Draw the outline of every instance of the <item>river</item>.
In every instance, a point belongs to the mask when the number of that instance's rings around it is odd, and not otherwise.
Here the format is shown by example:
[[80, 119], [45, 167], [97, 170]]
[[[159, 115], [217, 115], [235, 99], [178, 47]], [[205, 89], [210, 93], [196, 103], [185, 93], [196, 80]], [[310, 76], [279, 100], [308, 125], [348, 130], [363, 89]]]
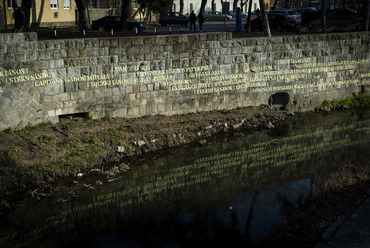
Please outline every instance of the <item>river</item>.
[[265, 235], [274, 230], [293, 209], [301, 207], [309, 202], [318, 176], [324, 171], [336, 172], [345, 161], [369, 157], [370, 139], [370, 110], [366, 110], [353, 110], [330, 114], [304, 113], [289, 117], [283, 124], [272, 129], [257, 132], [241, 131], [214, 136], [208, 139], [206, 145], [192, 144], [179, 148], [148, 154], [131, 161], [129, 165], [130, 169], [107, 179], [104, 175], [94, 172], [79, 178], [64, 180], [55, 184], [53, 197], [34, 199], [27, 197], [18, 203], [16, 209], [0, 221], [0, 247], [210, 247], [248, 247], [261, 241]]

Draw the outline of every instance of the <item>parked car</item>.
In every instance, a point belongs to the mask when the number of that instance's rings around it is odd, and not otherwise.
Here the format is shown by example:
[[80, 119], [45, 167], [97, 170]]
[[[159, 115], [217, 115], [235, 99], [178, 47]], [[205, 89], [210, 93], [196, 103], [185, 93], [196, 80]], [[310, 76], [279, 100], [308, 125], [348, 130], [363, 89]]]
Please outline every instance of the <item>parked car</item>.
[[181, 13], [177, 12], [165, 12], [160, 15], [159, 22], [161, 25], [165, 26], [170, 24], [184, 25], [186, 26], [189, 21], [189, 18]]
[[[120, 30], [121, 28], [121, 17], [119, 16], [106, 16], [96, 20], [92, 21], [92, 29], [101, 32], [113, 29], [116, 30]], [[146, 24], [139, 22], [135, 22], [126, 20], [126, 25], [127, 29], [132, 30], [136, 28], [140, 31], [141, 31], [145, 30], [146, 26]]]
[[[230, 12], [229, 10], [229, 15], [231, 15], [233, 17], [237, 16], [236, 15], [236, 10], [231, 10]], [[243, 12], [241, 12], [242, 18], [247, 18], [248, 14], [247, 14]]]
[[335, 8], [333, 12], [334, 14], [335, 15], [356, 15], [357, 13], [357, 11], [349, 8], [336, 8], [336, 10]]
[[288, 10], [272, 10], [268, 13], [280, 13], [290, 15], [295, 19], [297, 25], [298, 24], [302, 24], [302, 18], [300, 14], [295, 10], [291, 9], [286, 9]]
[[303, 12], [317, 12], [318, 11], [317, 8], [313, 7], [307, 7], [303, 9]]
[[[271, 29], [281, 30], [294, 28], [296, 26], [296, 22], [292, 16], [290, 15], [278, 13], [270, 13], [268, 14], [268, 18], [269, 24]], [[251, 26], [251, 30], [262, 30], [263, 28], [262, 22], [262, 18], [263, 17], [259, 16], [258, 17], [252, 20], [251, 20], [250, 24]], [[246, 25], [245, 23], [245, 28], [247, 28]]]
[[227, 21], [232, 19], [232, 16], [228, 14], [223, 14], [219, 11], [205, 11], [207, 12], [203, 12], [203, 14], [205, 21]]

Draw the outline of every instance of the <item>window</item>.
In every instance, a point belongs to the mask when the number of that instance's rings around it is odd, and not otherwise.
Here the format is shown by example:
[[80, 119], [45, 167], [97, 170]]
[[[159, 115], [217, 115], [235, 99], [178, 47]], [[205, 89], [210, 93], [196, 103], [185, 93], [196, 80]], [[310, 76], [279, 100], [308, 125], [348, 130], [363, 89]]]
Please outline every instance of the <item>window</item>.
[[64, 2], [64, 9], [70, 9], [70, 0], [63, 0]]
[[13, 9], [13, 0], [9, 0], [7, 1], [8, 5], [8, 9]]
[[58, 9], [58, 1], [56, 0], [50, 0], [50, 8], [53, 9]]
[[113, 0], [113, 8], [116, 9], [118, 8], [118, 0]]

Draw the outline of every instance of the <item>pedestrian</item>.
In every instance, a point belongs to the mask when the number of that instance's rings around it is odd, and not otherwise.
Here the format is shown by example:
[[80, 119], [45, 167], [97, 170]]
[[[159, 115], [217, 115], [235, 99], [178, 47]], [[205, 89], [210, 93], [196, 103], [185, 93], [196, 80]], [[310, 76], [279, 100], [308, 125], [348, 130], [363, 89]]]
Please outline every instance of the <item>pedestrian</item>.
[[202, 32], [202, 28], [204, 21], [204, 17], [202, 13], [200, 12], [198, 15], [198, 19], [200, 32]]
[[189, 17], [190, 25], [190, 32], [192, 32], [192, 28], [194, 25], [194, 33], [196, 30], [196, 16], [194, 12], [193, 10]]
[[26, 16], [24, 11], [22, 7], [19, 7], [17, 3], [14, 3], [13, 7], [14, 9], [15, 28], [14, 32], [22, 32], [26, 23]]

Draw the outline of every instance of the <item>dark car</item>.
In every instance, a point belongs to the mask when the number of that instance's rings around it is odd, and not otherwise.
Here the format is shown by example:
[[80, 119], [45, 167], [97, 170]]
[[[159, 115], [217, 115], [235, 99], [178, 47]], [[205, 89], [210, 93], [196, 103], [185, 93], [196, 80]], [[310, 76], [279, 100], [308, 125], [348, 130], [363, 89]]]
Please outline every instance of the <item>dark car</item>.
[[[291, 29], [295, 27], [296, 26], [296, 22], [294, 19], [291, 15], [282, 14], [278, 13], [274, 13], [272, 14], [268, 14], [268, 18], [270, 27], [272, 29], [280, 30], [287, 29]], [[259, 16], [258, 17], [252, 20], [251, 20], [250, 24], [251, 26], [251, 30], [262, 30], [263, 28], [262, 22], [262, 18], [263, 17]], [[246, 25], [245, 23], [245, 27], [246, 29]]]
[[290, 15], [295, 19], [296, 23], [296, 24], [300, 24], [302, 23], [302, 19], [301, 14], [296, 10], [292, 9], [288, 9], [286, 10], [272, 10], [269, 12], [270, 14], [275, 13], [279, 13], [283, 14]]
[[159, 20], [159, 24], [163, 25], [164, 26], [171, 24], [178, 25], [182, 25], [186, 26], [189, 20], [189, 18], [181, 13], [177, 12], [166, 12], [161, 14]]
[[349, 8], [338, 8], [334, 9], [333, 13], [336, 15], [356, 15], [357, 13], [357, 11]]
[[[92, 28], [93, 30], [97, 30], [101, 32], [108, 30], [114, 29], [115, 30], [121, 30], [121, 17], [119, 16], [106, 16], [96, 20], [92, 21]], [[146, 26], [145, 24], [140, 22], [126, 21], [126, 25], [127, 29], [132, 30], [138, 29], [138, 31], [142, 31], [145, 30]]]

